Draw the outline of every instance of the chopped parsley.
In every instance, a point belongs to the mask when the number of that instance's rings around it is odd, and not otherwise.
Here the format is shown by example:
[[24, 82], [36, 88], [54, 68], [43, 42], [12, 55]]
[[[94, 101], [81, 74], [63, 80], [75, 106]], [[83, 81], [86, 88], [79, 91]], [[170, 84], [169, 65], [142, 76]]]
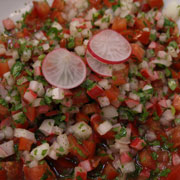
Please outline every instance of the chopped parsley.
[[126, 128], [125, 127], [121, 127], [119, 131], [119, 128], [114, 128], [113, 131], [116, 132], [118, 133], [115, 135], [116, 140], [117, 139], [121, 139], [121, 138], [126, 136], [127, 134]]
[[23, 64], [19, 61], [18, 61], [12, 66], [11, 71], [11, 73], [14, 77], [15, 78], [19, 76], [24, 68], [24, 64]]

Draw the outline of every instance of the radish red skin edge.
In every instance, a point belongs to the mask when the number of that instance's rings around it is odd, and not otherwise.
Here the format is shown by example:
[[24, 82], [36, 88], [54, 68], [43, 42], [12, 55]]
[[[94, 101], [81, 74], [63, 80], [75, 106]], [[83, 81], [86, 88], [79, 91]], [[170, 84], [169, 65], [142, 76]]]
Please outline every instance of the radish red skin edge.
[[[89, 62], [88, 61], [87, 56], [88, 52], [92, 57], [92, 53], [91, 55], [89, 51], [87, 48], [85, 55], [85, 59], [87, 64], [91, 70], [100, 76], [105, 77], [111, 77], [112, 76], [112, 72], [110, 75], [109, 73], [105, 74], [101, 73], [101, 72], [94, 69], [93, 70], [93, 66], [92, 68]], [[98, 62], [99, 61], [94, 57], [92, 58], [96, 59], [97, 62], [99, 63], [103, 63], [100, 61]], [[106, 64], [107, 66], [109, 65], [107, 64]]]
[[[104, 63], [111, 64], [119, 64], [124, 62], [128, 60], [128, 59], [131, 55], [132, 49], [130, 44], [122, 35], [115, 31], [114, 30], [106, 29], [107, 30], [103, 30], [98, 33], [91, 38], [88, 43], [87, 48], [91, 55], [95, 57], [98, 60]], [[101, 57], [94, 52], [91, 47], [91, 43], [93, 40], [95, 38], [100, 34], [106, 31], [111, 31], [112, 33], [116, 33], [117, 35], [118, 36], [124, 41], [125, 45], [129, 48], [129, 52], [127, 54], [124, 59], [121, 59], [117, 61], [118, 60], [109, 60]]]
[[[86, 77], [87, 71], [86, 65], [85, 64], [81, 58], [77, 55], [75, 53], [71, 52], [64, 48], [59, 48], [54, 50], [48, 54], [47, 55], [44, 59], [42, 63], [42, 71], [43, 75], [47, 81], [47, 82], [53, 86], [64, 89], [72, 89], [80, 85], [81, 84], [82, 84]], [[56, 53], [58, 51], [64, 51], [73, 57], [74, 55], [75, 59], [79, 59], [79, 63], [82, 65], [83, 71], [81, 74], [81, 79], [76, 83], [72, 84], [68, 86], [62, 86], [64, 85], [54, 83], [54, 79], [50, 79], [47, 74], [46, 65], [47, 64], [45, 64], [49, 55], [53, 53]], [[58, 69], [57, 70], [58, 72]]]

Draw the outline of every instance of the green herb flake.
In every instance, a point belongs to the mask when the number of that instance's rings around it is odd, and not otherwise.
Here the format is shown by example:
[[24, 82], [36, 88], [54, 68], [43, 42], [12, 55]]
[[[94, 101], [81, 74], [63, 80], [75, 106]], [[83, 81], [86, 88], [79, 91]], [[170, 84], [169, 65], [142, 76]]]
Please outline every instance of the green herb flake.
[[42, 150], [41, 155], [44, 156], [45, 156], [48, 150], [47, 149], [43, 149], [45, 150]]
[[116, 139], [121, 139], [121, 138], [126, 136], [127, 134], [126, 128], [124, 127], [122, 127], [118, 133], [117, 131], [117, 134], [115, 136]]
[[79, 180], [83, 180], [81, 176], [77, 176], [76, 179]]
[[150, 36], [150, 40], [153, 41], [155, 41], [157, 37], [156, 38], [156, 34], [152, 34], [151, 32]]
[[24, 68], [24, 64], [23, 64], [19, 61], [18, 61], [12, 66], [11, 71], [11, 73], [14, 77], [15, 78], [19, 76]]
[[168, 81], [168, 85], [171, 90], [174, 91], [176, 89], [177, 85], [176, 80], [172, 79], [169, 79]]
[[178, 47], [178, 45], [176, 41], [171, 41], [168, 46], [170, 46], [174, 48], [175, 49], [179, 48]]
[[65, 151], [63, 147], [61, 147], [58, 149], [60, 152], [64, 152]]
[[166, 168], [167, 169], [163, 169], [159, 174], [160, 177], [167, 177], [167, 175], [172, 171], [170, 169]]
[[153, 160], [157, 160], [158, 156], [156, 152], [152, 152], [151, 155], [153, 159]]
[[165, 18], [164, 22], [164, 26], [167, 27], [174, 27], [175, 25], [175, 23], [166, 18]]
[[73, 147], [74, 150], [77, 151], [77, 152], [80, 156], [85, 158], [86, 157], [84, 153], [83, 154], [82, 150], [77, 147]]

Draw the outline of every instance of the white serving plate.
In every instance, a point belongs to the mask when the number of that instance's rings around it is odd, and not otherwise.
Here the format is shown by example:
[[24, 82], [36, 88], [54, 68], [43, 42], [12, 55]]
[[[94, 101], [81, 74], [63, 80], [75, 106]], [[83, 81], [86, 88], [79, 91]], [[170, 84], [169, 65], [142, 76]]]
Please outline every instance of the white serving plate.
[[[8, 17], [9, 17], [15, 21], [19, 20], [22, 14], [29, 10], [32, 6], [32, 1], [34, 0], [0, 0], [0, 30], [2, 31], [3, 26], [2, 25], [2, 20]], [[165, 6], [167, 6], [169, 2], [175, 1], [173, 0], [164, 0]], [[54, 0], [49, 0], [47, 1], [51, 4], [53, 1]], [[180, 19], [178, 23], [180, 30]], [[177, 1], [179, 2], [180, 5], [180, 0], [174, 0]], [[41, 0], [35, 0], [38, 1], [43, 1]]]

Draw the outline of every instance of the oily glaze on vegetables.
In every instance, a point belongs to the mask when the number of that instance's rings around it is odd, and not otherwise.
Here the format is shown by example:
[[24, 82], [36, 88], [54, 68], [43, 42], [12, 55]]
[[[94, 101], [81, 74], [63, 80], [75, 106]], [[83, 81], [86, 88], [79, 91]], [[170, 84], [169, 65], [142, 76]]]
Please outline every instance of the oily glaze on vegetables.
[[[180, 39], [176, 22], [178, 16], [173, 17], [171, 11], [162, 14], [163, 0], [73, 0], [54, 0], [51, 5], [44, 1], [34, 2], [31, 10], [23, 15], [21, 20], [15, 23], [9, 18], [2, 21], [5, 29], [0, 38], [0, 155], [0, 179], [5, 180], [53, 180], [57, 179], [72, 180], [105, 180], [147, 180], [179, 180], [180, 158], [180, 88], [179, 84], [180, 76], [180, 53], [179, 48]], [[64, 81], [68, 82], [74, 73], [78, 63], [73, 66], [63, 66], [67, 59], [63, 52], [67, 52], [71, 58], [76, 57], [81, 63], [85, 80], [70, 84], [64, 90], [57, 79], [59, 75], [54, 76], [54, 72], [63, 69], [70, 68], [70, 76], [65, 76]], [[107, 59], [109, 53], [102, 57], [99, 56], [99, 49], [93, 49], [90, 44], [95, 41], [95, 45], [103, 31], [120, 38], [117, 42], [126, 48], [130, 47], [127, 52], [122, 52], [111, 43], [102, 43], [103, 48], [111, 52], [118, 51], [119, 55], [124, 54], [124, 58], [117, 62], [113, 53], [111, 61]], [[51, 68], [51, 60], [58, 64], [48, 75], [46, 69]], [[55, 56], [51, 56], [55, 52], [61, 53]], [[174, 7], [177, 12], [179, 7]]]

